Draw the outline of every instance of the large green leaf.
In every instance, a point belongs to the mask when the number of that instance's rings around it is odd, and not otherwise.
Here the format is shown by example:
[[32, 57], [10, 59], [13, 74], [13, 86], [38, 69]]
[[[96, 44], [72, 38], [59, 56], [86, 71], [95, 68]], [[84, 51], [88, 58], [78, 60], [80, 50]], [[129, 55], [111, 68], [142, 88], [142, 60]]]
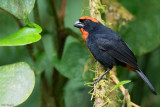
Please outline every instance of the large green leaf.
[[[133, 22], [129, 23], [127, 27], [121, 29], [121, 35], [129, 45], [135, 54], [138, 56], [142, 55], [146, 53], [150, 52], [156, 48], [160, 45], [160, 30], [159, 32], [160, 27], [160, 23], [159, 18], [160, 20], [160, 13], [159, 15], [160, 9], [160, 4], [159, 6], [160, 1], [158, 0], [149, 0], [151, 1], [145, 0], [134, 0], [132, 1], [124, 0], [120, 2], [126, 6], [129, 11], [134, 14], [135, 18], [135, 19]], [[144, 6], [148, 8], [146, 8], [144, 10]]]
[[[160, 94], [160, 89], [159, 91], [160, 87], [159, 82], [160, 71], [159, 73], [160, 67], [160, 62], [159, 64], [160, 60], [160, 49], [159, 47], [156, 51], [152, 52], [151, 56], [149, 56], [150, 58], [149, 62], [148, 60], [148, 65], [146, 69], [146, 75], [154, 87], [158, 94], [159, 92]], [[160, 97], [157, 98], [157, 96], [154, 96], [150, 91], [149, 93], [148, 89], [146, 85], [144, 85], [145, 89], [144, 87], [143, 93], [145, 93], [145, 96], [143, 96], [144, 99], [142, 103], [143, 105], [141, 106], [146, 107], [146, 106], [150, 107], [148, 106], [152, 107], [153, 106], [153, 102], [155, 107], [159, 107], [160, 103], [159, 100], [160, 102]], [[146, 98], [150, 96], [153, 96], [149, 99], [157, 99], [155, 100], [149, 100]]]
[[32, 107], [40, 107], [41, 102], [40, 104], [42, 96], [41, 92], [42, 93], [41, 87], [42, 89], [40, 82], [40, 75], [38, 76], [36, 76], [35, 81], [35, 86], [33, 91], [29, 98], [23, 103], [15, 107], [29, 107], [27, 106]]
[[35, 83], [35, 78], [34, 73], [27, 63], [21, 62], [13, 64], [2, 66], [0, 68], [0, 101], [0, 105], [5, 106], [9, 105], [11, 106], [15, 106], [25, 101], [30, 95], [34, 87]]
[[79, 29], [75, 28], [73, 25], [77, 19], [78, 20], [82, 15], [82, 10], [83, 4], [85, 0], [69, 0], [67, 1], [66, 14], [65, 19], [65, 23], [64, 23], [66, 27], [68, 27], [72, 29], [78, 33], [80, 34], [80, 33]]
[[32, 22], [32, 27], [27, 26], [25, 27], [24, 27], [17, 32], [10, 35], [1, 39], [0, 40], [0, 46], [12, 46], [23, 45], [32, 43], [37, 41], [41, 39], [41, 38], [40, 34], [39, 34], [42, 30], [40, 26], [33, 23]]
[[71, 78], [82, 79], [82, 75], [84, 71], [84, 65], [85, 65], [87, 60], [89, 56], [89, 54], [86, 48], [81, 45], [83, 44], [81, 44], [76, 40], [70, 37], [69, 37], [66, 42], [65, 47], [61, 61], [54, 61], [54, 63], [59, 72], [63, 75], [69, 78]]
[[35, 0], [0, 0], [0, 8], [5, 9], [3, 10], [7, 11], [15, 16], [20, 19], [26, 19], [29, 13], [30, 13], [34, 6]]
[[0, 10], [0, 39], [6, 36], [15, 32], [19, 30], [19, 27], [16, 21], [13, 17], [11, 17], [7, 14], [4, 12]]
[[71, 80], [67, 83], [65, 88], [64, 89], [64, 94], [65, 106], [68, 107], [75, 107], [76, 104], [76, 107], [93, 107], [93, 105], [91, 101], [90, 100], [91, 96], [88, 92], [92, 89], [90, 88], [89, 87], [84, 85], [83, 82], [77, 81], [73, 79]]

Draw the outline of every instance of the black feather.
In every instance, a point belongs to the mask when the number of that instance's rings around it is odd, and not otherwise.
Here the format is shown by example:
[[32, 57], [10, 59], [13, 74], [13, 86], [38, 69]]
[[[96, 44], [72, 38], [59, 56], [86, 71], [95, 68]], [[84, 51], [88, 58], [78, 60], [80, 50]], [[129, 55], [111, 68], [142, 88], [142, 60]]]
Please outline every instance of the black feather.
[[152, 85], [147, 78], [143, 73], [141, 70], [136, 70], [136, 71], [144, 81], [147, 85], [153, 94], [157, 95], [157, 93], [153, 87]]
[[[134, 55], [130, 49], [128, 47], [125, 42], [124, 43], [120, 37], [118, 38], [120, 39], [111, 39], [111, 40], [107, 38], [107, 35], [108, 34], [102, 34], [105, 35], [103, 38], [99, 38], [101, 36], [99, 36], [100, 34], [95, 35], [98, 37], [96, 40], [97, 40], [97, 44], [100, 49], [107, 53], [111, 56], [119, 61], [129, 65], [134, 68], [137, 69], [138, 69], [137, 62], [137, 61]], [[104, 38], [105, 36], [106, 38]]]

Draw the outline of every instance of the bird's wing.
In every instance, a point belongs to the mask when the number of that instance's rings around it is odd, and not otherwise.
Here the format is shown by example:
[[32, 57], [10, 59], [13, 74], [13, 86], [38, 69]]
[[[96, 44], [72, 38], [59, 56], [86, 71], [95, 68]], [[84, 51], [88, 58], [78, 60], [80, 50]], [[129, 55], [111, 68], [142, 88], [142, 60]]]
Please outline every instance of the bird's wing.
[[129, 48], [127, 44], [119, 37], [121, 39], [115, 39], [111, 38], [111, 39], [106, 38], [106, 36], [102, 36], [98, 38], [97, 39], [97, 44], [100, 49], [106, 52], [114, 58], [134, 68], [134, 69], [138, 69], [137, 65], [137, 61], [133, 53]]

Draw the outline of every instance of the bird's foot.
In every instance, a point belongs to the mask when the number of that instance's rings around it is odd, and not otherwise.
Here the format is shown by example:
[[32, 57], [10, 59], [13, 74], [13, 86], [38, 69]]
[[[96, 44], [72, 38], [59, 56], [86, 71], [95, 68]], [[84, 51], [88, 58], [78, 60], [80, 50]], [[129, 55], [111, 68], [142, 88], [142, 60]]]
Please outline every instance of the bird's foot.
[[97, 78], [99, 79], [95, 79], [95, 81], [93, 85], [95, 85], [100, 81], [103, 79], [105, 80], [109, 80], [106, 78]]
[[107, 74], [110, 70], [109, 68], [108, 70], [97, 79], [96, 80], [93, 85], [97, 85], [95, 84], [97, 83], [104, 78], [102, 77]]

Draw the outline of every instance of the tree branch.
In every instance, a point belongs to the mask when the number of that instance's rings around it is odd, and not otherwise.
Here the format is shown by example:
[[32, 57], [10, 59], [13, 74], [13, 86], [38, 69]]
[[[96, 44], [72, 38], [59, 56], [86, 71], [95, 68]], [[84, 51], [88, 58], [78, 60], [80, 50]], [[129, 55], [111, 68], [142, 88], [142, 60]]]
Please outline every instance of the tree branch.
[[61, 7], [60, 16], [61, 20], [64, 20], [65, 17], [65, 13], [67, 0], [62, 0]]
[[[62, 55], [64, 48], [65, 42], [68, 35], [66, 32], [64, 25], [64, 21], [65, 13], [66, 4], [66, 0], [63, 0], [61, 4], [61, 10], [59, 15], [57, 12], [56, 6], [55, 4], [55, 0], [49, 0], [51, 1], [51, 5], [53, 13], [54, 20], [56, 27], [57, 40], [57, 44], [54, 46], [57, 46], [57, 52], [59, 60], [61, 60]], [[64, 107], [64, 99], [63, 90], [62, 90], [66, 83], [68, 79], [60, 74], [58, 70], [55, 68], [53, 68], [52, 83], [52, 87], [51, 91], [52, 95], [53, 96], [57, 107]]]

